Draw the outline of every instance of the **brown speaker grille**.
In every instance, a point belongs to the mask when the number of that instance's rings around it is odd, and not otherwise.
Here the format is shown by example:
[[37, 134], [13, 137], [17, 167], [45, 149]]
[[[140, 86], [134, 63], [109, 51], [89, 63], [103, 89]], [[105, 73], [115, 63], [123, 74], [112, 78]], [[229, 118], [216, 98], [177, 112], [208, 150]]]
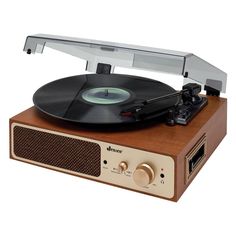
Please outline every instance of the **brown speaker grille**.
[[45, 132], [19, 126], [15, 126], [13, 132], [13, 146], [14, 154], [18, 157], [44, 164], [68, 170], [93, 176], [100, 176], [101, 150], [98, 144], [86, 141], [76, 139], [55, 134]]

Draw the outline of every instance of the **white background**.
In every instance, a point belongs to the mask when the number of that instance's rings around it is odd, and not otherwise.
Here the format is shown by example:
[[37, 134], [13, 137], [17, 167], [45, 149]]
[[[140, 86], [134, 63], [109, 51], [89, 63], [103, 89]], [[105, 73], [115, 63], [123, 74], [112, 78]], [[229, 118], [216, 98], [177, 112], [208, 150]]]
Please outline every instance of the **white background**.
[[[0, 172], [0, 236], [17, 235], [21, 236], [66, 235], [132, 235], [136, 234], [153, 235], [236, 235], [235, 223], [236, 199], [235, 185], [236, 175], [235, 142], [236, 102], [236, 65], [235, 58], [236, 48], [235, 25], [236, 19], [234, 1], [192, 1], [188, 0], [184, 1], [125, 1], [78, 1], [43, 1], [9, 0], [0, 2], [0, 60]], [[9, 159], [8, 119], [32, 105], [32, 95], [37, 88], [50, 81], [67, 76], [84, 73], [85, 63], [73, 57], [51, 50], [45, 50], [45, 54], [27, 55], [22, 50], [26, 36], [35, 33], [44, 33], [97, 39], [193, 52], [228, 73], [228, 92], [222, 95], [228, 97], [228, 134], [199, 174], [181, 198], [178, 203], [171, 202], [60, 173], [15, 161]], [[182, 78], [175, 76], [171, 77], [154, 73], [120, 70], [115, 71], [143, 75], [156, 79], [165, 79], [177, 88], [181, 86]]]

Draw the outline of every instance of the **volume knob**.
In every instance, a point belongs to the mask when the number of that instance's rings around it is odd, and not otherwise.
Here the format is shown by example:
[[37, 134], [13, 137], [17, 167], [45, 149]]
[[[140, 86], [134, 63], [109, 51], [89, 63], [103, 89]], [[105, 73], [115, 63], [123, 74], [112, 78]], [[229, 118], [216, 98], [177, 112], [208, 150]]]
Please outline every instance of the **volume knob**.
[[153, 169], [149, 164], [143, 163], [139, 165], [138, 165], [136, 169], [133, 174], [133, 179], [136, 184], [142, 187], [144, 187], [150, 184], [154, 180], [155, 174]]

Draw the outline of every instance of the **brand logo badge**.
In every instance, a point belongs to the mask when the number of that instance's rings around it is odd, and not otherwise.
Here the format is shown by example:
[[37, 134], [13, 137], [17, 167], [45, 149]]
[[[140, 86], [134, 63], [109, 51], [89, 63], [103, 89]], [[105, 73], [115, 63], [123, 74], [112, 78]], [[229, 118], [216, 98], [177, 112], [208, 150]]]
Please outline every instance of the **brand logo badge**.
[[107, 146], [107, 151], [110, 151], [118, 153], [122, 153], [122, 150], [112, 148], [110, 145], [108, 148]]

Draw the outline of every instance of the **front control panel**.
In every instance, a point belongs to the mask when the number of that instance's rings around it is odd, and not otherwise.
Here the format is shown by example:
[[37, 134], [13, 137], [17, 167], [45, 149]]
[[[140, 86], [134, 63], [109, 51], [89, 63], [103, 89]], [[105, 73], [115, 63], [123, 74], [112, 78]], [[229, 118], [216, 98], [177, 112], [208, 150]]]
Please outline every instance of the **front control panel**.
[[126, 147], [113, 144], [101, 143], [100, 144], [102, 152], [102, 167], [100, 179], [105, 182], [109, 182], [113, 184], [132, 189], [142, 192], [150, 194], [167, 198], [171, 198], [174, 197], [174, 161], [171, 157], [155, 153], [148, 152], [141, 150]]
[[[169, 199], [174, 197], [174, 161], [171, 157], [163, 155], [157, 153], [153, 153], [141, 150], [95, 140], [58, 132], [21, 124], [13, 123], [11, 127], [11, 148], [12, 158], [34, 164], [75, 175], [97, 180], [103, 182], [108, 183], [122, 187], [127, 188], [161, 197], [169, 198]], [[26, 146], [25, 157], [20, 156], [15, 153], [15, 146], [22, 144], [18, 142], [27, 142], [27, 138], [23, 136], [22, 140], [18, 140], [16, 145], [14, 137], [14, 127], [22, 127], [26, 129], [37, 131], [40, 136], [40, 142], [43, 142], [44, 134], [54, 135], [56, 137], [64, 137], [69, 138], [68, 145], [70, 145], [70, 139], [73, 144], [75, 139], [100, 145], [100, 176], [93, 176], [70, 170], [66, 168], [51, 165], [32, 160], [27, 159], [27, 153], [34, 153], [35, 149], [30, 151], [27, 143], [23, 144]], [[50, 143], [47, 142], [47, 148], [50, 148]], [[56, 146], [51, 147], [52, 153]], [[29, 141], [32, 142], [32, 137]], [[93, 157], [91, 153], [91, 160]], [[90, 168], [88, 166], [83, 168]], [[83, 146], [83, 142], [80, 142]], [[48, 163], [50, 163], [49, 159]]]

